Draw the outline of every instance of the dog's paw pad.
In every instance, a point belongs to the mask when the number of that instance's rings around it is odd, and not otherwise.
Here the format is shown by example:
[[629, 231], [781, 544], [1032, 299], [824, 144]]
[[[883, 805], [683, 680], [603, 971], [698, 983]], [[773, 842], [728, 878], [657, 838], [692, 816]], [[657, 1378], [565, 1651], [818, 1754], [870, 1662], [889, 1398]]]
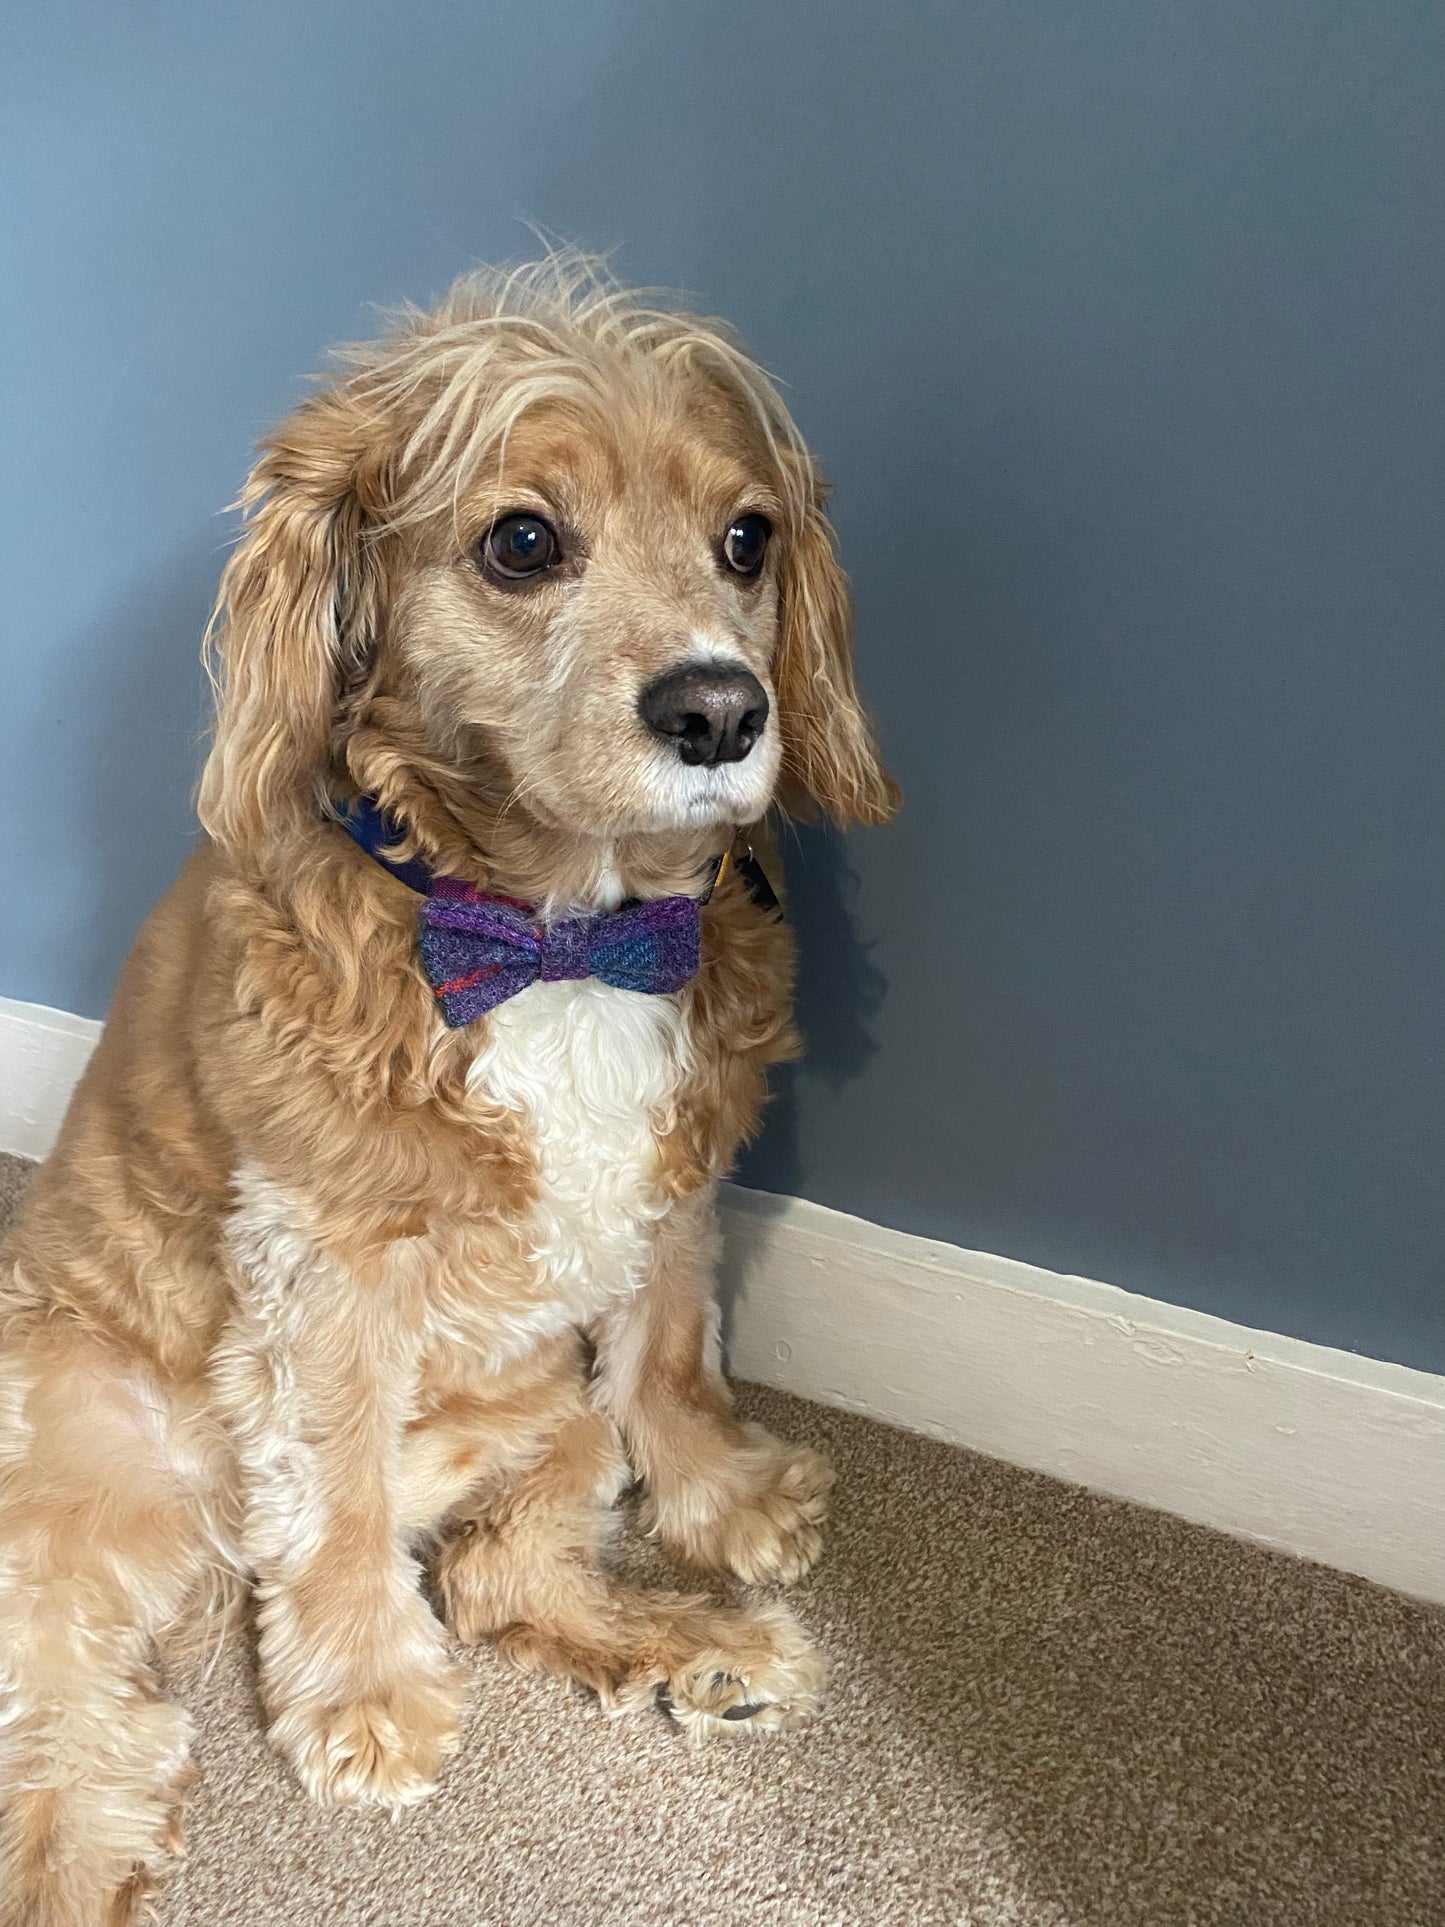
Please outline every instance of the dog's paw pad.
[[736, 1650], [728, 1652], [726, 1666], [718, 1666], [719, 1653], [704, 1655], [677, 1670], [658, 1692], [658, 1702], [692, 1740], [783, 1731], [805, 1723], [817, 1710], [824, 1673], [822, 1660], [796, 1622], [779, 1608], [738, 1616]]

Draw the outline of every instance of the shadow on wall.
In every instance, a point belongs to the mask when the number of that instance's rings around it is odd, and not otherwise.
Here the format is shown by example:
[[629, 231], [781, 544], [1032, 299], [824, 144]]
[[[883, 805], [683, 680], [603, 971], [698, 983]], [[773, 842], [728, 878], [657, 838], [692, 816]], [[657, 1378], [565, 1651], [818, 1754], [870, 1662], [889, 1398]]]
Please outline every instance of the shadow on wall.
[[67, 802], [72, 899], [84, 907], [87, 940], [68, 1007], [98, 1014], [108, 1005], [116, 975], [150, 906], [168, 888], [197, 838], [193, 794], [203, 757], [210, 701], [200, 658], [201, 643], [225, 554], [224, 533], [212, 523], [187, 544], [160, 578], [130, 595], [58, 660], [50, 705], [59, 715], [72, 705], [71, 664], [93, 664], [86, 711], [94, 725], [70, 778]]
[[799, 1082], [814, 1078], [833, 1091], [860, 1075], [876, 1051], [870, 1026], [888, 991], [888, 981], [872, 960], [873, 945], [860, 937], [855, 916], [861, 879], [848, 860], [844, 838], [829, 827], [801, 826], [789, 831], [784, 847], [789, 915], [799, 948], [797, 1010], [807, 1054], [801, 1063], [779, 1066], [771, 1074], [772, 1097], [758, 1141], [743, 1155], [736, 1176], [741, 1183], [792, 1196], [809, 1195], [799, 1127]]

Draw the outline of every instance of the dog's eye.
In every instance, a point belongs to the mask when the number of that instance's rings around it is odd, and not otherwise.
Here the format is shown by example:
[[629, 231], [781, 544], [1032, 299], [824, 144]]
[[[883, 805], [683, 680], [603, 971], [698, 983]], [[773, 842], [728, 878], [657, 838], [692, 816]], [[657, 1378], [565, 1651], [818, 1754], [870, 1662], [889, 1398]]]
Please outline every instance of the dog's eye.
[[547, 522], [532, 514], [516, 513], [499, 518], [479, 544], [480, 561], [486, 573], [507, 581], [517, 581], [537, 576], [560, 560], [560, 546], [555, 532]]
[[761, 569], [772, 530], [769, 520], [759, 512], [741, 516], [729, 526], [722, 544], [723, 558], [731, 570], [743, 577], [755, 577]]

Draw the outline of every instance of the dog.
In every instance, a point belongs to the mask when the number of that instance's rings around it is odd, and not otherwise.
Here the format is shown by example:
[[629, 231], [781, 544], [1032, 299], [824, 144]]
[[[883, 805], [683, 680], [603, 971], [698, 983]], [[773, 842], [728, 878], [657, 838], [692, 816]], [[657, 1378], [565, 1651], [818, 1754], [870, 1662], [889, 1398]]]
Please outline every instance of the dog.
[[825, 486], [773, 384], [726, 327], [627, 294], [586, 258], [559, 253], [520, 270], [472, 273], [433, 311], [404, 310], [262, 443], [206, 645], [218, 702], [198, 803], [204, 838], [144, 927], [120, 979], [105, 1031], [0, 1261], [0, 1920], [12, 1927], [110, 1927], [134, 1918], [178, 1845], [191, 1722], [158, 1685], [157, 1648], [238, 1592], [253, 1598], [261, 1692], [274, 1742], [317, 1801], [403, 1807], [428, 1793], [455, 1742], [461, 1682], [447, 1635], [583, 1683], [619, 1711], [658, 1703], [695, 1736], [785, 1729], [815, 1709], [822, 1660], [785, 1607], [624, 1588], [598, 1563], [616, 1501], [636, 1477], [647, 1531], [684, 1560], [753, 1582], [793, 1580], [819, 1556], [831, 1469], [738, 1419], [722, 1376], [710, 1284], [715, 1186], [758, 1121], [768, 1066], [793, 1055], [791, 938], [767, 891], [769, 810], [880, 824], [899, 800], [854, 685], [849, 597], [825, 513]]

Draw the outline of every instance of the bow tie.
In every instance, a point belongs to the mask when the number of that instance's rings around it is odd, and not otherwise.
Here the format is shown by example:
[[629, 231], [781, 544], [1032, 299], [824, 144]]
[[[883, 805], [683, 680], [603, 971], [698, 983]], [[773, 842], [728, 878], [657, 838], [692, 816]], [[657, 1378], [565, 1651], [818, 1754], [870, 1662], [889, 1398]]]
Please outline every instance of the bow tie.
[[421, 862], [397, 862], [382, 852], [401, 839], [402, 830], [368, 799], [361, 799], [340, 815], [341, 824], [372, 857], [424, 898], [419, 917], [419, 945], [422, 961], [447, 1026], [460, 1028], [537, 982], [599, 980], [615, 988], [665, 995], [681, 989], [699, 969], [700, 916], [698, 902], [686, 895], [637, 902], [612, 913], [573, 916], [546, 924], [513, 900], [483, 895], [459, 880], [436, 876]]
[[674, 896], [641, 902], [610, 913], [574, 916], [544, 925], [503, 899], [485, 897], [450, 879], [437, 878], [421, 911], [419, 935], [421, 957], [449, 1028], [463, 1026], [536, 982], [577, 981], [593, 977], [615, 988], [664, 995], [681, 989], [698, 972], [700, 922], [697, 904], [688, 896]]

